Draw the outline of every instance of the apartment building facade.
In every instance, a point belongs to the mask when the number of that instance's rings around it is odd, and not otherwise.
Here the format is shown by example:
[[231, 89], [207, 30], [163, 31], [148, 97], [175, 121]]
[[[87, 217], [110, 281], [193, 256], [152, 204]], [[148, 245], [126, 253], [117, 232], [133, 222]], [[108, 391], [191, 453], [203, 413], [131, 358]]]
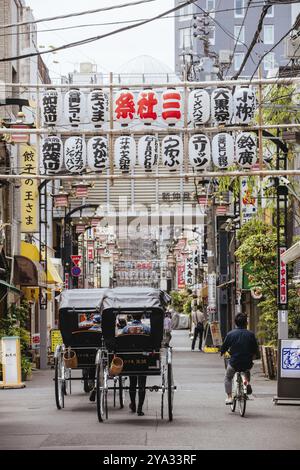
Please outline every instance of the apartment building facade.
[[[209, 54], [215, 53], [226, 62], [222, 71], [224, 77], [231, 78], [239, 70], [257, 27], [262, 10], [263, 2], [254, 2], [249, 4], [249, 0], [198, 0], [198, 1], [178, 11], [175, 20], [175, 71], [182, 76], [185, 61], [188, 54], [193, 53], [193, 60], [203, 62], [203, 57], [207, 56], [203, 40], [203, 34], [207, 33]], [[240, 76], [245, 77], [251, 77], [261, 57], [277, 43], [291, 27], [296, 11], [295, 5], [274, 3], [270, 8], [264, 20], [259, 40], [255, 46]], [[263, 58], [262, 65], [262, 75], [266, 77], [270, 71], [284, 65], [288, 62], [285, 56], [285, 43], [283, 41]], [[196, 23], [204, 32], [193, 28]], [[176, 6], [184, 2], [180, 0], [175, 0]], [[194, 36], [195, 31], [200, 37]], [[197, 15], [197, 21], [192, 17]], [[228, 62], [229, 50], [231, 56]], [[209, 13], [209, 16], [205, 16], [205, 12]]]

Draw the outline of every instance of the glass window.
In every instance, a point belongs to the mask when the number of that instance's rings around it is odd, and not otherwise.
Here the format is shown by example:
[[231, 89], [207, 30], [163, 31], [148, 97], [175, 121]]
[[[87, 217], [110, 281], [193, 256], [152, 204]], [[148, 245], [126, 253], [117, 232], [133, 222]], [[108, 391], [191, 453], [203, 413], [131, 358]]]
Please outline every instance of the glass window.
[[235, 53], [234, 56], [234, 67], [235, 71], [237, 71], [239, 70], [244, 58], [245, 54], [243, 53]]
[[179, 42], [179, 46], [181, 49], [190, 48], [192, 47], [192, 43], [191, 28], [183, 28], [179, 30], [180, 34]]
[[274, 44], [274, 25], [264, 25], [264, 44]]
[[[191, 19], [191, 15], [193, 14], [193, 4], [190, 4], [180, 9], [176, 14], [179, 15], [179, 21], [186, 21]], [[185, 2], [181, 2], [179, 3], [183, 3]]]
[[235, 25], [234, 28], [234, 34], [235, 40], [236, 40], [238, 45], [243, 45], [241, 44], [245, 43], [245, 26], [237, 25]]
[[272, 5], [270, 9], [269, 9], [267, 14], [266, 17], [274, 17], [274, 5]]
[[245, 12], [244, 7], [244, 0], [235, 0], [235, 17], [244, 17]]
[[215, 17], [215, 0], [206, 0], [206, 11], [209, 12], [211, 17]]
[[275, 68], [275, 55], [274, 53], [270, 53], [264, 57], [264, 69], [267, 71], [269, 71]]

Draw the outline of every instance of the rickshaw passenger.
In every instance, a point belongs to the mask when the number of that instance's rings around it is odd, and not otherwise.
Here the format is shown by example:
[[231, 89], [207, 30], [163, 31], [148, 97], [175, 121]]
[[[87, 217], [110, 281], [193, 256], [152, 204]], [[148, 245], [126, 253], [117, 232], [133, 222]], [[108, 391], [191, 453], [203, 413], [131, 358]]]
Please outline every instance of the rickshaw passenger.
[[[145, 398], [146, 391], [145, 389], [147, 376], [129, 376], [130, 384], [129, 391], [131, 403], [130, 403], [129, 407], [134, 414], [137, 411], [138, 416], [143, 416], [144, 414], [142, 410]], [[150, 335], [150, 327], [141, 322], [143, 315], [142, 313], [132, 313], [133, 320], [124, 327], [121, 334], [141, 334]], [[138, 407], [136, 410], [136, 392], [137, 384], [139, 388], [138, 393]]]

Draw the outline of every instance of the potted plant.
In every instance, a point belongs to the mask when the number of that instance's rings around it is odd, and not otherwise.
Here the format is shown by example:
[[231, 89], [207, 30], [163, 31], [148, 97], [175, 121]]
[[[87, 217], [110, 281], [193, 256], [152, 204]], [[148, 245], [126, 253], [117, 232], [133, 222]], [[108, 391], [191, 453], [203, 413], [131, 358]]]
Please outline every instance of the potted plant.
[[26, 357], [22, 356], [21, 363], [22, 381], [28, 381], [32, 380], [32, 365], [30, 360]]

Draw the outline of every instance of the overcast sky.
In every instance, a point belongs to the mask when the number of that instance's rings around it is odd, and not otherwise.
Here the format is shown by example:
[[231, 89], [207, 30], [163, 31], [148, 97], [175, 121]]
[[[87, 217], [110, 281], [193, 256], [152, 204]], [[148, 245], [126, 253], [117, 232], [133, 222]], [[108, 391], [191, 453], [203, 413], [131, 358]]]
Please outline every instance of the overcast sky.
[[[61, 74], [66, 74], [74, 70], [80, 62], [92, 62], [98, 64], [101, 71], [117, 71], [122, 64], [139, 55], [150, 55], [162, 61], [174, 71], [174, 19], [164, 19], [130, 31], [121, 33], [108, 38], [86, 45], [59, 52], [55, 54], [44, 55], [43, 58], [50, 70], [53, 78]], [[149, 18], [174, 7], [174, 0], [157, 0], [150, 3], [106, 12], [102, 12], [64, 20], [57, 20], [46, 23], [38, 23], [38, 30], [54, 28], [63, 28], [68, 26], [94, 23], [98, 24], [107, 22]], [[31, 7], [36, 19], [86, 10], [90, 10], [129, 2], [135, 0], [86, 0], [82, 1], [76, 0], [26, 0], [26, 4]], [[113, 25], [109, 26], [98, 26], [53, 32], [39, 33], [38, 38], [38, 46], [52, 46], [56, 47], [67, 43], [94, 36], [100, 35], [119, 28], [125, 25]], [[53, 62], [58, 60], [58, 64]]]

